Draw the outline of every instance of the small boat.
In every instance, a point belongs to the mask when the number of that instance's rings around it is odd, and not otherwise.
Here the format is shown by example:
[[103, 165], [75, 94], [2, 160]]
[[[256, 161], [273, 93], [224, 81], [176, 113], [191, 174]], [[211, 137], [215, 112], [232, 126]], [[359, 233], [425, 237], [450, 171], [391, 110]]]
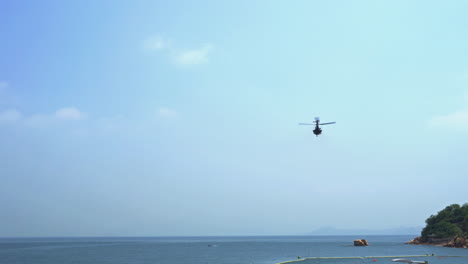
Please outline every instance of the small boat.
[[412, 264], [410, 263], [424, 264], [428, 264], [428, 261], [414, 261], [406, 259], [393, 259], [390, 261], [395, 262], [400, 262], [407, 263]]

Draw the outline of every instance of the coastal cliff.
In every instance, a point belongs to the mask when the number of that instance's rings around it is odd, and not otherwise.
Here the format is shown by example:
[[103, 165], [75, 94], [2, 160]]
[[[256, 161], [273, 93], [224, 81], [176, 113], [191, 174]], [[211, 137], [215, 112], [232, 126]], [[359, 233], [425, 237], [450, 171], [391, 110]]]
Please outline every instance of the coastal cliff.
[[407, 242], [407, 244], [422, 245], [431, 245], [449, 247], [468, 248], [468, 203], [461, 205], [455, 204], [448, 206], [436, 215], [431, 215], [426, 221], [426, 225], [421, 232], [421, 236]]

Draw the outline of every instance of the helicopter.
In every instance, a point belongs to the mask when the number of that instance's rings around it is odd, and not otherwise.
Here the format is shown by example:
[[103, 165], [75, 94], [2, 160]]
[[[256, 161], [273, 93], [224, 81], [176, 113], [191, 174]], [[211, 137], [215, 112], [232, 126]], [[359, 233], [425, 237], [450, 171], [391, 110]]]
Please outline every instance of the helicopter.
[[299, 125], [315, 125], [315, 130], [314, 128], [313, 133], [317, 136], [321, 134], [322, 133], [322, 129], [318, 126], [321, 125], [325, 125], [334, 124], [337, 122], [334, 122], [320, 123], [320, 119], [319, 117], [315, 117], [315, 119], [314, 123], [299, 123]]

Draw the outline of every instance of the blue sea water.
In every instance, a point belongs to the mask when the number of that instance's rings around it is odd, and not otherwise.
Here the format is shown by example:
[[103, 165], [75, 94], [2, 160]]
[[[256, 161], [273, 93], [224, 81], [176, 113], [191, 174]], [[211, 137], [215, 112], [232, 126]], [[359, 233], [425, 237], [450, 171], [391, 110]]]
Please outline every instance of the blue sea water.
[[[440, 257], [446, 255], [468, 255], [468, 249], [460, 249], [431, 246], [409, 245], [403, 244], [413, 238], [412, 236], [367, 236], [363, 237], [349, 236], [274, 236], [270, 237], [155, 237], [133, 238], [0, 238], [0, 263], [11, 264], [180, 264], [273, 264], [284, 261], [308, 257], [393, 256], [435, 254], [436, 257], [410, 258], [414, 260], [428, 260], [430, 264], [468, 264], [468, 258], [458, 257]], [[294, 263], [303, 264], [346, 264], [369, 263], [393, 263], [390, 258], [367, 258], [365, 259], [352, 259], [308, 260]], [[371, 245], [367, 247], [352, 247], [352, 241], [358, 238], [366, 238]]]

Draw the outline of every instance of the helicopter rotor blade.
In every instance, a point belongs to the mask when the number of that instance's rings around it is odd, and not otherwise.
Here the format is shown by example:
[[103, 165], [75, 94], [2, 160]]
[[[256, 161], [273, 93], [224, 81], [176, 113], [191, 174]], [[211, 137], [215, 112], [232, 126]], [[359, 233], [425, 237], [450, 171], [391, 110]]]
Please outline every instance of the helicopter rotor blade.
[[320, 125], [325, 125], [334, 124], [337, 122], [329, 122], [325, 123], [321, 123]]
[[316, 124], [304, 123], [299, 123], [299, 125], [314, 125]]

